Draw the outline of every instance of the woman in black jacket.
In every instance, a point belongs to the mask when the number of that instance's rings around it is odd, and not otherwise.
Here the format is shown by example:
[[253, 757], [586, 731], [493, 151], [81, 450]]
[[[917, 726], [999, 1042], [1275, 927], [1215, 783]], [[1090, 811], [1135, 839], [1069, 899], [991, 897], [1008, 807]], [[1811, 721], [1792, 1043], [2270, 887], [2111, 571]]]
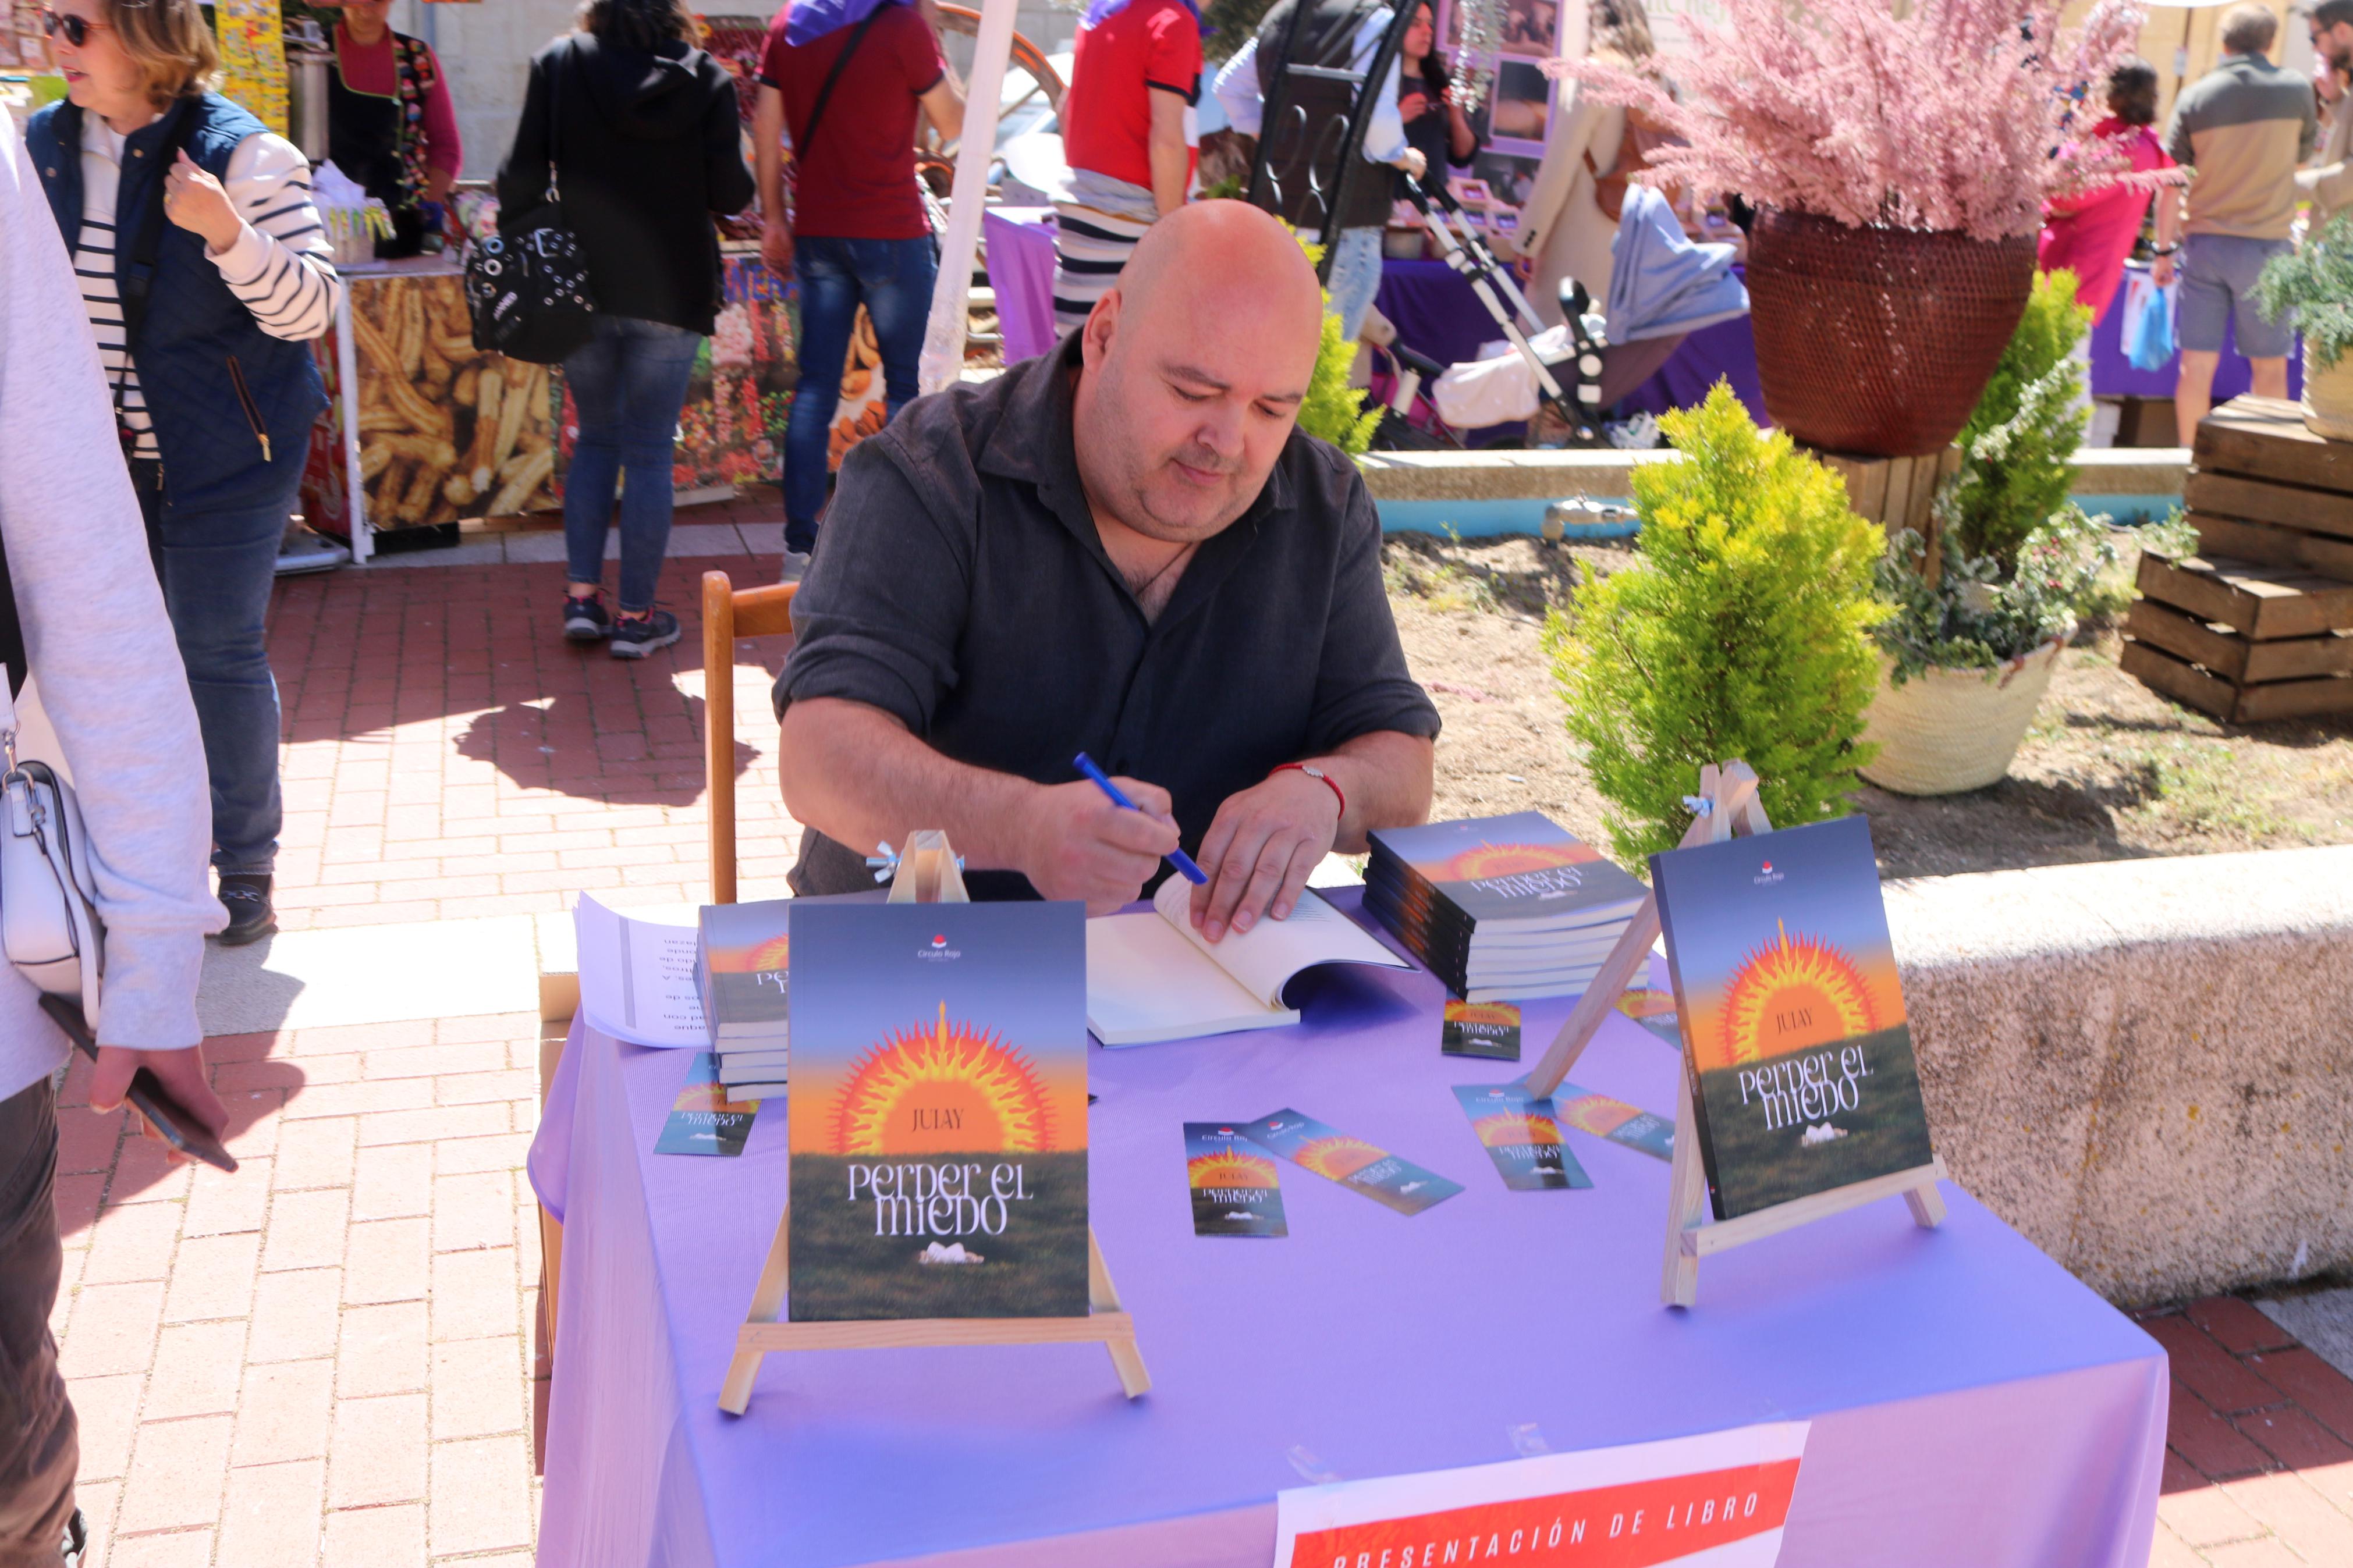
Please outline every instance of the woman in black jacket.
[[[569, 583], [564, 616], [564, 635], [582, 643], [608, 638], [615, 658], [639, 658], [679, 639], [677, 618], [652, 603], [671, 524], [673, 443], [690, 374], [720, 307], [721, 261], [712, 215], [736, 213], [752, 202], [755, 184], [742, 157], [736, 89], [726, 68], [691, 45], [693, 20], [678, 0], [585, 0], [578, 32], [555, 40], [533, 58], [516, 139], [497, 179], [503, 226], [519, 229], [553, 187], [560, 194], [564, 219], [584, 248], [596, 310], [593, 339], [564, 362], [579, 429], [564, 491]], [[617, 616], [606, 611], [601, 584], [605, 542], [618, 489], [621, 548]]]
[[[1408, 142], [1423, 153], [1430, 184], [1443, 184], [1449, 170], [1470, 167], [1481, 145], [1477, 132], [1462, 109], [1454, 101], [1451, 74], [1445, 60], [1434, 50], [1435, 31], [1430, 5], [1419, 4], [1402, 43], [1399, 74], [1399, 110]], [[1398, 193], [1403, 200], [1402, 180]]]

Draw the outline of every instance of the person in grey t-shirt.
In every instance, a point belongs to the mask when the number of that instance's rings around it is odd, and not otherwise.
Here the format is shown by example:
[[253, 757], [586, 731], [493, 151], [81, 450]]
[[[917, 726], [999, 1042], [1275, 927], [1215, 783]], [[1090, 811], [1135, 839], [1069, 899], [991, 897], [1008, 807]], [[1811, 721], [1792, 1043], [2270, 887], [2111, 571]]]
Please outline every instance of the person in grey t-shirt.
[[2187, 195], [2187, 238], [2177, 246], [2183, 200], [2170, 189], [2158, 202], [2158, 236], [2153, 279], [2162, 285], [2180, 277], [2176, 333], [2182, 349], [2175, 405], [2180, 445], [2193, 446], [2198, 425], [2209, 410], [2226, 327], [2232, 329], [2237, 351], [2251, 360], [2253, 393], [2275, 399], [2287, 396], [2285, 357], [2294, 341], [2292, 315], [2274, 322], [2255, 309], [2250, 294], [2265, 262], [2288, 249], [2297, 201], [2296, 170], [2316, 142], [2316, 119], [2311, 85], [2264, 58], [2276, 37], [2277, 19], [2261, 5], [2242, 3], [2223, 16], [2220, 31], [2225, 59], [2180, 95], [2168, 129], [2165, 149], [2178, 163], [2196, 169]]

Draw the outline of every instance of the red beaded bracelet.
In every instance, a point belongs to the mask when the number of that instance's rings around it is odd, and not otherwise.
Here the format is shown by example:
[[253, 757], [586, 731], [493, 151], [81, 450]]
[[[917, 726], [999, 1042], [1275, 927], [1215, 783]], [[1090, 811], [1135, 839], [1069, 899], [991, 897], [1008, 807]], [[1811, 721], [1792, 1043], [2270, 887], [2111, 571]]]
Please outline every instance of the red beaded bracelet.
[[1341, 818], [1345, 819], [1346, 804], [1345, 793], [1336, 782], [1322, 770], [1306, 763], [1294, 762], [1278, 766], [1272, 773], [1295, 770], [1321, 782], [1330, 788], [1338, 800]]

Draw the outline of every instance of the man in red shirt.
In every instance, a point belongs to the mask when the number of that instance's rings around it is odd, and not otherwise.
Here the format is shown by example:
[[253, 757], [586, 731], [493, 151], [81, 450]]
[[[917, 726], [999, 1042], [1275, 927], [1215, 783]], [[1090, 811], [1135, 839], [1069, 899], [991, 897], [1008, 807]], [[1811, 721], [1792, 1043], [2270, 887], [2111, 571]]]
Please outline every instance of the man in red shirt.
[[1136, 243], [1155, 220], [1183, 204], [1193, 164], [1187, 122], [1197, 97], [1202, 59], [1199, 16], [1193, 0], [1092, 0], [1075, 39], [1071, 79], [1059, 112], [1070, 179], [1059, 201], [1054, 307], [1058, 329], [1067, 333], [1082, 326], [1094, 304], [1116, 281]]
[[[800, 294], [800, 382], [788, 420], [783, 479], [786, 519], [784, 581], [797, 581], [807, 565], [828, 490], [829, 432], [858, 307], [863, 302], [873, 325], [885, 378], [887, 415], [892, 416], [918, 392], [918, 367], [937, 267], [934, 238], [916, 184], [913, 148], [919, 108], [951, 142], [961, 133], [965, 98], [941, 53], [928, 0], [790, 0], [771, 24], [761, 59], [755, 123], [757, 174], [765, 224], [763, 253], [773, 267], [794, 266]], [[781, 142], [787, 129], [796, 150], [795, 213], [787, 218], [783, 195]]]

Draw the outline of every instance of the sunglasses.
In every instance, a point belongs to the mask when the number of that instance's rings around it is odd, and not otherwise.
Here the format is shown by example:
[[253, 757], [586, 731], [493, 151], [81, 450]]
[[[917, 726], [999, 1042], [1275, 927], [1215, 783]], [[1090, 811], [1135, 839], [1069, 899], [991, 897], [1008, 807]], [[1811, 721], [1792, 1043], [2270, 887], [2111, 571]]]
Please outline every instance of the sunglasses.
[[42, 23], [45, 35], [53, 37], [62, 34], [69, 45], [78, 48], [86, 46], [90, 32], [110, 28], [111, 24], [88, 19], [77, 15], [60, 13], [54, 10], [43, 10]]

